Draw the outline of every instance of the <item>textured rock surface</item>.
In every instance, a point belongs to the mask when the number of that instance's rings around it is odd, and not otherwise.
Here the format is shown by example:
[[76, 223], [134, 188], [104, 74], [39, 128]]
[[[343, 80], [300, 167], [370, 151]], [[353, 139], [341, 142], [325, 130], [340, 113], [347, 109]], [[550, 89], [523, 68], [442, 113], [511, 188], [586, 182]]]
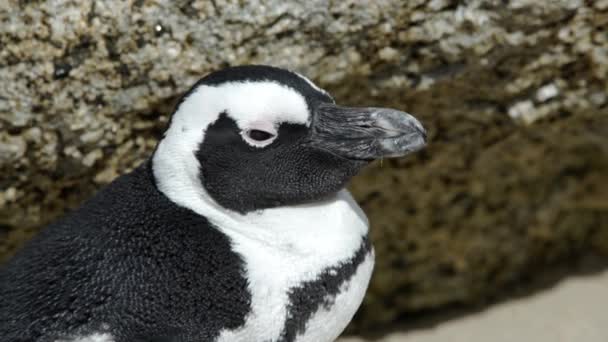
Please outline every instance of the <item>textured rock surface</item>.
[[374, 238], [378, 251], [378, 268], [357, 327], [395, 320], [406, 313], [450, 304], [483, 300], [506, 286], [558, 261], [596, 251], [608, 253], [608, 93], [608, 1], [512, 1], [388, 0], [370, 2], [350, 1], [144, 1], [0, 1], [0, 235], [0, 260], [9, 255], [41, 226], [79, 203], [96, 189], [140, 162], [152, 149], [176, 97], [204, 73], [226, 65], [264, 62], [302, 71], [333, 92], [341, 103], [395, 106], [416, 114], [431, 128], [431, 148], [413, 158], [376, 164], [355, 180], [353, 189], [374, 223]]

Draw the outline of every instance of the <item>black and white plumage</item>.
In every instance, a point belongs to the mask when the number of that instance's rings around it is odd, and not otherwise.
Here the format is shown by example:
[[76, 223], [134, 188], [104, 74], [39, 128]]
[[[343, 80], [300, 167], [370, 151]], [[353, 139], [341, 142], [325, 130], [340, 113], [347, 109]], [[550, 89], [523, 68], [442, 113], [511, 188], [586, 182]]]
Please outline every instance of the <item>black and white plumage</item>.
[[78, 209], [43, 230], [0, 270], [0, 341], [81, 342], [332, 341], [343, 331], [362, 301], [373, 269], [373, 252], [367, 234], [368, 220], [344, 187], [348, 180], [373, 158], [402, 155], [423, 147], [426, 135], [420, 123], [408, 114], [391, 109], [339, 107], [326, 92], [299, 74], [266, 66], [241, 66], [215, 72], [200, 80], [182, 99], [152, 157], [135, 170], [115, 180]]

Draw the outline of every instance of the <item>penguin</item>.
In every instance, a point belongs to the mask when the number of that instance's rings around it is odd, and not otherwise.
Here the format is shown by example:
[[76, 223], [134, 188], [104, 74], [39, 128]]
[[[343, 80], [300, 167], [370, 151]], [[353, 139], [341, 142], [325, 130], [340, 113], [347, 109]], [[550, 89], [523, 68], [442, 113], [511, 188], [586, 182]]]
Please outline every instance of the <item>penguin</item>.
[[319, 342], [336, 340], [362, 303], [373, 270], [374, 254], [368, 233], [368, 219], [345, 188], [348, 181], [373, 159], [402, 156], [423, 148], [426, 140], [425, 128], [412, 115], [393, 109], [338, 106], [329, 94], [299, 73], [271, 66], [249, 65], [226, 68], [209, 74], [198, 81], [178, 102], [164, 133], [150, 157], [130, 173], [118, 177], [75, 210], [45, 228], [0, 269], [0, 342], [175, 342], [234, 341]]

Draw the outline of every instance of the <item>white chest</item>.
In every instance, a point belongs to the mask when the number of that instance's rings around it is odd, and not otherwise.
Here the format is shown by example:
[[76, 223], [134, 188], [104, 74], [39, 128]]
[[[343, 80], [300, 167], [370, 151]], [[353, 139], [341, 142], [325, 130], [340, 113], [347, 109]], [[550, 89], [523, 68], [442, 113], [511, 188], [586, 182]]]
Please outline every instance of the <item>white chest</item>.
[[296, 335], [295, 341], [302, 342], [329, 341], [333, 341], [339, 336], [349, 323], [359, 307], [362, 301], [368, 286], [372, 273], [374, 262], [373, 250], [357, 268], [356, 272], [350, 279], [341, 286], [338, 295], [331, 299], [330, 305], [325, 306], [321, 306], [305, 324], [305, 329], [300, 335]]
[[238, 341], [333, 341], [344, 329], [360, 305], [368, 285], [373, 267], [373, 253], [365, 243], [368, 229], [367, 219], [347, 191], [343, 191], [325, 202], [294, 207], [266, 210], [262, 213], [253, 213], [245, 217], [247, 224], [234, 225], [234, 229], [222, 230], [231, 238], [234, 251], [240, 254], [244, 261], [252, 299], [252, 311], [246, 318], [245, 325], [238, 329], [221, 331], [219, 342]]

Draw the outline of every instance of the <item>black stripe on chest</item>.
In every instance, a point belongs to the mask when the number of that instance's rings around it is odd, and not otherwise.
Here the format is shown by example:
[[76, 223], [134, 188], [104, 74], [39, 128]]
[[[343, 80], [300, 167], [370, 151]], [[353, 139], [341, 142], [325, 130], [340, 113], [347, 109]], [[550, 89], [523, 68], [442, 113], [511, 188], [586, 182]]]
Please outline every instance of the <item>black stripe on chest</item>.
[[352, 258], [343, 263], [324, 269], [315, 280], [305, 282], [299, 286], [291, 288], [288, 293], [287, 317], [282, 331], [280, 335], [279, 341], [284, 342], [293, 342], [297, 336], [305, 332], [307, 323], [318, 310], [322, 307], [329, 309], [334, 303], [336, 296], [339, 294], [341, 286], [353, 277], [359, 265], [364, 261], [366, 256], [370, 253], [372, 247], [369, 238], [364, 236], [360, 246]]

